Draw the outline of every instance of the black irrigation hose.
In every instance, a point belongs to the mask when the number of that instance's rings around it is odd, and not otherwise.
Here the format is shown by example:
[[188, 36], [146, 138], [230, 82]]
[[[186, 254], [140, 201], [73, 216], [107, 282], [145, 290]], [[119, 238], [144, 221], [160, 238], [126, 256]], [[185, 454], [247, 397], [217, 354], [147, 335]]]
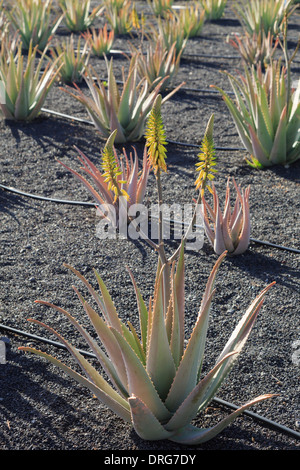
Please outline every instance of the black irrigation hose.
[[[47, 197], [36, 195], [30, 193], [24, 192], [20, 190], [0, 184], [0, 188], [7, 191], [18, 195], [27, 197], [43, 201], [64, 204], [76, 205], [90, 207], [96, 207], [96, 203], [81, 201], [59, 199]], [[253, 238], [249, 238], [251, 242], [263, 245], [272, 247], [286, 251], [296, 253], [300, 253], [298, 249], [275, 244], [270, 242], [257, 239]], [[175, 223], [174, 221], [171, 222]]]
[[[259, 414], [247, 410], [242, 413], [248, 416], [255, 420], [260, 422], [268, 427], [274, 428], [276, 430], [292, 436], [300, 440], [300, 433], [281, 424], [259, 415]], [[25, 331], [16, 329], [0, 323], [0, 329], [10, 332], [14, 334], [24, 336], [28, 338], [48, 344], [52, 345], [61, 349], [67, 350], [67, 348], [64, 344], [42, 337], [29, 333]], [[230, 409], [237, 410], [239, 407], [236, 405], [218, 398], [219, 397], [214, 397], [213, 401], [218, 404]], [[87, 356], [93, 358], [97, 358], [94, 354], [88, 351], [82, 350], [78, 350], [82, 355]]]
[[[44, 108], [41, 108], [41, 111], [46, 113], [72, 120], [84, 123], [89, 125], [94, 126], [94, 123], [91, 121], [61, 113], [56, 111]], [[245, 149], [243, 148], [227, 147], [215, 147], [216, 150], [225, 151], [245, 151]], [[183, 146], [194, 147], [199, 147], [199, 145], [195, 144], [191, 144], [177, 141], [167, 140], [167, 142]]]

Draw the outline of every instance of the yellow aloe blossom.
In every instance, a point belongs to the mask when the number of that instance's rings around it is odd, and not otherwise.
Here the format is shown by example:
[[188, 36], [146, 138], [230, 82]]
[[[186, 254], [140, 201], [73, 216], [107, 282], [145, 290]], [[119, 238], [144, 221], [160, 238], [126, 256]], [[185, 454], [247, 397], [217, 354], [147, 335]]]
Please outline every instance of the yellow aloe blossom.
[[197, 191], [199, 188], [202, 197], [203, 197], [206, 186], [211, 193], [212, 191], [210, 186], [207, 182], [214, 179], [214, 174], [217, 170], [213, 167], [216, 165], [215, 156], [215, 151], [213, 139], [213, 127], [214, 115], [212, 115], [208, 123], [204, 137], [202, 141], [200, 151], [198, 155], [199, 162], [196, 165], [196, 171], [199, 172], [195, 182], [196, 187]]
[[167, 145], [165, 134], [161, 113], [161, 103], [162, 99], [161, 95], [158, 95], [154, 103], [148, 119], [145, 133], [146, 141], [146, 145], [148, 148], [148, 160], [150, 165], [154, 170], [155, 174], [157, 174], [158, 170], [167, 171], [166, 162], [165, 163], [166, 155], [166, 143]]

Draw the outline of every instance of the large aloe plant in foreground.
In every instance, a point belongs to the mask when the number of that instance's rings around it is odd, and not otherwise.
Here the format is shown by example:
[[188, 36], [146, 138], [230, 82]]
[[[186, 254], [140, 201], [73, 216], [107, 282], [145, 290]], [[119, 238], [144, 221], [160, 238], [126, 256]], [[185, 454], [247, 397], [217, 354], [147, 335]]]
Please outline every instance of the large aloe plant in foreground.
[[89, 388], [96, 397], [127, 422], [132, 424], [139, 437], [148, 440], [168, 439], [182, 444], [195, 445], [200, 444], [214, 437], [250, 406], [273, 396], [269, 394], [259, 396], [242, 406], [211, 428], [203, 429], [192, 425], [191, 421], [210, 404], [232, 367], [246, 342], [263, 302], [265, 294], [272, 284], [266, 287], [251, 304], [234, 330], [212, 369], [206, 375], [202, 375], [202, 366], [209, 320], [209, 314], [214, 293], [215, 278], [225, 253], [220, 256], [209, 277], [203, 296], [196, 323], [185, 347], [184, 298], [184, 244], [182, 244], [176, 270], [173, 262], [170, 281], [171, 289], [171, 302], [166, 310], [163, 306], [163, 267], [159, 262], [153, 297], [148, 308], [131, 272], [130, 274], [136, 294], [140, 325], [139, 333], [130, 322], [126, 325], [118, 315], [112, 299], [99, 273], [95, 270], [100, 292], [96, 291], [84, 277], [75, 269], [67, 265], [85, 285], [102, 312], [100, 316], [75, 286], [74, 289], [105, 350], [72, 315], [63, 309], [48, 302], [38, 301], [40, 303], [54, 308], [66, 317], [82, 335], [100, 363], [110, 380], [105, 379], [78, 350], [56, 331], [38, 320], [30, 320], [44, 327], [56, 336], [67, 348], [83, 371], [83, 375], [46, 353], [30, 347], [20, 347], [21, 350], [34, 353], [52, 362], [81, 384]]
[[[185, 238], [183, 237], [175, 256], [166, 259], [162, 239], [157, 247], [158, 261], [152, 297], [146, 302], [133, 274], [129, 271], [137, 304], [137, 320], [125, 322], [126, 315], [119, 315], [107, 288], [98, 271], [94, 270], [99, 289], [95, 289], [85, 277], [73, 267], [66, 265], [83, 284], [91, 296], [94, 304], [99, 308], [99, 313], [75, 286], [77, 296], [96, 333], [92, 335], [67, 311], [46, 301], [37, 302], [55, 309], [66, 317], [82, 335], [102, 367], [106, 378], [66, 339], [48, 325], [33, 319], [29, 320], [44, 327], [56, 336], [67, 348], [84, 373], [79, 373], [47, 353], [31, 347], [20, 347], [22, 351], [34, 353], [50, 361], [81, 384], [89, 388], [94, 395], [124, 420], [132, 425], [138, 435], [145, 440], [160, 440], [167, 439], [184, 445], [197, 445], [213, 438], [250, 406], [274, 396], [270, 394], [261, 395], [245, 404], [210, 428], [197, 428], [191, 421], [210, 404], [245, 345], [262, 305], [266, 293], [274, 283], [268, 284], [252, 302], [233, 331], [211, 370], [207, 374], [203, 373], [203, 361], [211, 306], [215, 291], [216, 275], [227, 252], [222, 253], [215, 264], [204, 288], [197, 318], [190, 336], [186, 339], [185, 270]], [[166, 171], [165, 137], [160, 114], [161, 96], [158, 95], [150, 115], [146, 134], [149, 162], [157, 178], [159, 198], [161, 203], [160, 173]], [[196, 183], [202, 196], [209, 174], [207, 168], [209, 162], [203, 161]], [[207, 132], [211, 132], [212, 125], [210, 120]]]

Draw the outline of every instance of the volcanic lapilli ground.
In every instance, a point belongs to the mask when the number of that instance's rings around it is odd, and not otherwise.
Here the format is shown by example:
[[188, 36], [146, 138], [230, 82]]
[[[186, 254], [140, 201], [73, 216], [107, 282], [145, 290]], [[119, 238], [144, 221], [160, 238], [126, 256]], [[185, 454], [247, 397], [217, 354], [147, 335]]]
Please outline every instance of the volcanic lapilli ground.
[[[107, 285], [122, 318], [136, 322], [137, 314], [134, 293], [126, 267], [130, 267], [146, 299], [151, 295], [156, 267], [156, 254], [141, 240], [101, 240], [95, 236], [97, 221], [94, 208], [59, 204], [23, 197], [1, 189], [0, 194], [1, 225], [0, 323], [35, 335], [48, 337], [45, 331], [26, 321], [30, 316], [53, 326], [77, 347], [85, 349], [86, 345], [60, 314], [33, 303], [37, 299], [48, 300], [68, 310], [89, 329], [88, 321], [83, 315], [72, 288], [76, 280], [63, 266], [64, 261], [77, 268], [95, 285], [92, 269], [97, 268]], [[209, 450], [297, 450], [300, 442], [296, 437], [265, 426], [244, 414], [213, 440], [198, 447], [183, 446], [167, 441], [150, 442], [141, 440], [132, 429], [93, 397], [90, 392], [69, 379], [53, 366], [38, 357], [20, 352], [17, 348], [29, 344], [49, 352], [68, 364], [76, 367], [65, 351], [4, 330], [0, 334], [9, 339], [6, 351], [7, 363], [0, 366], [0, 450], [134, 450], [179, 452]], [[277, 283], [269, 292], [244, 351], [218, 394], [219, 398], [239, 405], [263, 393], [275, 393], [277, 397], [255, 406], [250, 410], [293, 430], [299, 431], [299, 364], [296, 345], [299, 340], [299, 289], [298, 254], [252, 242], [243, 256], [225, 258], [218, 275], [206, 346], [204, 373], [211, 367], [241, 316], [254, 297], [272, 280]], [[162, 111], [167, 138], [178, 143], [169, 143], [167, 158], [168, 172], [162, 178], [164, 202], [190, 203], [195, 194], [194, 185], [198, 148], [181, 145], [177, 142], [199, 145], [211, 113], [215, 114], [214, 137], [217, 148], [242, 147], [225, 104], [217, 94], [194, 91], [217, 85], [229, 90], [229, 82], [220, 70], [241, 71], [240, 59], [221, 58], [237, 54], [226, 41], [226, 36], [242, 29], [228, 3], [223, 20], [205, 24], [200, 37], [189, 40], [176, 82], [185, 81], [185, 88], [164, 104]], [[97, 164], [105, 142], [92, 126], [43, 112], [33, 123], [0, 122], [1, 185], [14, 187], [26, 192], [59, 199], [91, 201], [84, 189], [56, 160], [61, 160], [74, 168], [79, 169], [75, 145]], [[250, 204], [252, 228], [251, 237], [291, 248], [299, 248], [299, 161], [289, 167], [273, 167], [262, 171], [252, 169], [245, 163], [246, 151], [217, 150], [218, 172], [215, 183], [222, 200], [227, 179], [230, 175], [243, 187], [251, 184]], [[217, 257], [206, 239], [200, 252], [186, 252], [186, 334], [190, 333], [196, 317], [205, 283]], [[45, 103], [45, 108], [88, 120], [85, 110], [56, 83]], [[211, 426], [230, 412], [227, 408], [214, 402], [195, 422], [198, 426]], [[289, 46], [294, 48], [300, 22], [300, 17], [297, 11], [289, 21]], [[151, 174], [146, 197], [146, 203], [156, 202], [156, 188]], [[128, 67], [127, 58], [116, 55], [114, 59], [116, 76], [120, 76], [120, 66]], [[100, 75], [105, 73], [105, 61], [91, 57], [91, 62]], [[127, 42], [138, 38], [116, 38], [114, 49], [127, 49]], [[62, 26], [53, 39], [59, 40], [69, 34]], [[299, 76], [299, 62], [295, 61], [292, 70], [294, 79]], [[134, 144], [141, 157], [144, 145], [142, 141]], [[170, 251], [178, 245], [175, 241], [167, 244]], [[146, 2], [136, 2], [139, 8], [146, 8]]]

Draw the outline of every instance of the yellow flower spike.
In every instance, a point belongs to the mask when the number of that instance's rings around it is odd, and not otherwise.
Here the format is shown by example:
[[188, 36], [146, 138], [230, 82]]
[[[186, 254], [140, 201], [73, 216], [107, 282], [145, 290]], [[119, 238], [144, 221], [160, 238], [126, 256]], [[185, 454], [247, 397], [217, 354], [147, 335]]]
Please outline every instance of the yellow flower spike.
[[102, 162], [103, 176], [108, 184], [108, 189], [114, 192], [115, 196], [114, 203], [119, 198], [117, 197], [124, 196], [129, 201], [129, 196], [125, 190], [120, 187], [121, 184], [125, 184], [127, 182], [118, 178], [123, 174], [117, 162], [113, 147], [114, 141], [117, 131], [116, 129], [110, 136], [107, 141], [102, 154]]
[[165, 164], [166, 154], [166, 143], [167, 145], [165, 134], [161, 113], [161, 105], [162, 99], [161, 95], [158, 95], [155, 100], [151, 111], [148, 120], [145, 133], [146, 141], [146, 146], [148, 149], [148, 160], [150, 165], [154, 170], [155, 174], [157, 174], [158, 170], [167, 171], [166, 162]]
[[214, 115], [211, 115], [205, 133], [198, 156], [199, 161], [196, 165], [196, 171], [199, 172], [195, 182], [196, 187], [197, 191], [199, 188], [202, 197], [203, 197], [206, 186], [211, 193], [211, 187], [206, 182], [214, 180], [214, 174], [218, 171], [213, 167], [216, 166], [215, 155], [215, 151], [213, 139], [213, 131]]

